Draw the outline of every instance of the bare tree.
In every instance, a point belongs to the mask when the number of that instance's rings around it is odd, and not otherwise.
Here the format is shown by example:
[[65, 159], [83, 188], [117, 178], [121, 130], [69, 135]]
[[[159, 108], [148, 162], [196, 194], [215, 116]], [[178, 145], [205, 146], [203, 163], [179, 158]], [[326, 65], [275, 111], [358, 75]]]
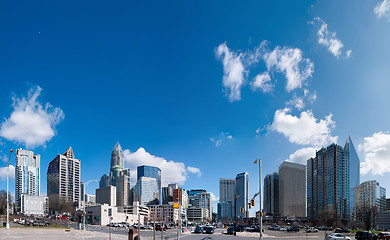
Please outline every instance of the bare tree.
[[[0, 214], [6, 214], [7, 204], [7, 194], [6, 190], [0, 190]], [[11, 194], [8, 194], [9, 199], [9, 203], [13, 202], [12, 201], [12, 197]], [[11, 205], [10, 206], [11, 208]]]

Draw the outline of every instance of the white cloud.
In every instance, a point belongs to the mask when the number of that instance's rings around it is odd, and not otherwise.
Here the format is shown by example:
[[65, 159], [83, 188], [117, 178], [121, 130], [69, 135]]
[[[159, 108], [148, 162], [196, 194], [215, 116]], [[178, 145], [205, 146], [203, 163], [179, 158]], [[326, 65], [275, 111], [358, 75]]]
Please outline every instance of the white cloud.
[[271, 78], [268, 72], [265, 72], [261, 74], [258, 74], [253, 82], [251, 82], [251, 86], [253, 91], [260, 89], [264, 92], [263, 93], [271, 92], [274, 87], [275, 86], [271, 83]]
[[274, 119], [272, 124], [268, 129], [276, 131], [282, 134], [287, 137], [290, 142], [302, 145], [308, 145], [316, 147], [324, 146], [330, 143], [337, 142], [337, 136], [333, 137], [331, 134], [331, 130], [335, 127], [335, 123], [332, 119], [332, 113], [319, 121], [314, 117], [313, 113], [309, 110], [301, 112], [300, 116], [294, 116], [288, 113], [292, 110], [286, 107], [285, 109], [280, 109], [275, 112]]
[[390, 1], [388, 0], [383, 0], [383, 2], [379, 2], [374, 9], [374, 12], [378, 18], [386, 17], [390, 17]]
[[38, 86], [29, 90], [27, 97], [20, 97], [14, 96], [12, 106], [14, 110], [11, 114], [12, 115], [1, 124], [0, 135], [1, 136], [8, 140], [23, 144], [28, 148], [40, 146], [51, 140], [51, 139], [55, 134], [55, 127], [64, 117], [63, 111], [59, 108], [54, 108], [48, 102], [44, 105], [37, 100], [42, 90], [42, 89]]
[[274, 68], [279, 72], [281, 72], [285, 74], [287, 80], [286, 89], [289, 92], [297, 88], [301, 88], [314, 71], [314, 64], [307, 57], [306, 59], [302, 57], [302, 51], [297, 48], [290, 48], [277, 46], [272, 52], [266, 51], [262, 56], [266, 64], [268, 71], [270, 71]]
[[291, 153], [288, 159], [285, 160], [287, 161], [302, 164], [306, 165], [307, 164], [307, 160], [312, 157], [315, 157], [316, 153], [316, 149], [312, 147], [306, 147], [308, 148], [303, 148], [299, 149], [292, 154]]
[[254, 91], [260, 88], [264, 93], [272, 91], [274, 84], [270, 83], [271, 79], [269, 73], [271, 70], [275, 70], [284, 74], [287, 80], [286, 89], [289, 92], [297, 88], [301, 88], [313, 74], [314, 70], [314, 65], [309, 58], [302, 58], [302, 51], [297, 48], [290, 48], [277, 46], [274, 50], [270, 51], [267, 47], [268, 41], [263, 41], [260, 45], [251, 50], [245, 52], [237, 51], [233, 51], [227, 47], [226, 43], [222, 43], [215, 49], [216, 58], [222, 61], [224, 71], [223, 80], [223, 84], [224, 90], [231, 102], [237, 101], [241, 99], [241, 88], [245, 85], [246, 79], [249, 74], [249, 67], [263, 59], [267, 68], [267, 72], [257, 75], [251, 84], [253, 92]]
[[287, 102], [287, 105], [289, 105], [293, 106], [299, 110], [300, 110], [304, 109], [306, 105], [303, 98], [305, 97], [297, 97], [296, 94], [294, 94], [292, 99]]
[[197, 174], [199, 178], [202, 174], [199, 168], [192, 167], [188, 166], [190, 167], [187, 167], [187, 171], [191, 173], [196, 174]]
[[[336, 32], [332, 32], [328, 30], [328, 26], [326, 22], [317, 16], [313, 21], [309, 22], [311, 24], [315, 24], [315, 22], [319, 22], [321, 25], [317, 33], [318, 37], [318, 43], [328, 48], [328, 49], [335, 57], [339, 58], [343, 49], [344, 45], [336, 36]], [[351, 54], [352, 50], [348, 50], [346, 53], [346, 58], [349, 58], [350, 54]]]
[[346, 53], [346, 57], [347, 59], [351, 56], [352, 50], [347, 50]]
[[125, 163], [126, 167], [131, 168], [131, 181], [132, 185], [136, 183], [136, 170], [138, 166], [145, 165], [159, 167], [161, 170], [161, 177], [162, 185], [165, 186], [171, 183], [176, 183], [183, 186], [187, 178], [188, 173], [195, 173], [199, 176], [201, 175], [201, 171], [199, 169], [192, 167], [186, 167], [184, 163], [180, 162], [168, 161], [164, 158], [152, 155], [144, 150], [141, 146], [137, 151], [133, 153], [128, 149], [124, 150]]
[[382, 175], [386, 173], [390, 172], [390, 133], [386, 132], [379, 132], [374, 134], [370, 137], [365, 137], [363, 145], [359, 145], [359, 149], [363, 150], [365, 158], [363, 162], [361, 162], [360, 168], [361, 174], [365, 175], [370, 173], [374, 175]]
[[218, 202], [219, 201], [219, 197], [216, 197], [211, 191], [210, 193], [212, 202]]
[[[6, 181], [7, 173], [7, 167], [0, 167], [0, 180], [5, 181]], [[13, 165], [9, 165], [9, 179], [14, 179], [15, 177], [15, 167]]]
[[232, 135], [230, 133], [226, 132], [221, 132], [218, 136], [214, 137], [210, 137], [210, 141], [216, 144], [214, 145], [217, 147], [218, 147], [222, 145], [222, 142], [233, 139]]
[[223, 64], [224, 73], [223, 80], [223, 84], [226, 95], [227, 94], [230, 101], [231, 102], [237, 101], [241, 99], [241, 88], [245, 81], [245, 77], [247, 73], [243, 64], [242, 59], [242, 54], [231, 51], [227, 46], [226, 43], [221, 43], [216, 50], [216, 54], [217, 58], [221, 59]]

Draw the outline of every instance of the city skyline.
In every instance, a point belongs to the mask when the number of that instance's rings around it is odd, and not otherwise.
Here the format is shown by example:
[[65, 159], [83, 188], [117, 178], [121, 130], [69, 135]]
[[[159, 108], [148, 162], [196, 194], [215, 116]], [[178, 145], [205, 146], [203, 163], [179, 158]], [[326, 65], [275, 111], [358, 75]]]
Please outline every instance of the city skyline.
[[[122, 143], [124, 158], [123, 167], [130, 169], [131, 186], [135, 186], [137, 166], [158, 166], [161, 170], [161, 188], [172, 182], [186, 189], [204, 189], [213, 194], [214, 210], [219, 196], [219, 179], [232, 177], [241, 172], [249, 172], [249, 199], [258, 191], [258, 168], [252, 162], [258, 158], [262, 158], [262, 178], [278, 170], [278, 166], [285, 160], [303, 164], [319, 150], [333, 143], [343, 146], [350, 135], [360, 161], [360, 183], [374, 179], [386, 189], [390, 189], [390, 112], [384, 105], [390, 101], [389, 89], [390, 33], [388, 14], [379, 14], [381, 0], [364, 1], [351, 10], [352, 0], [343, 2], [298, 2], [281, 1], [269, 3], [253, 2], [221, 4], [215, 2], [206, 4], [177, 2], [169, 4], [158, 3], [152, 8], [145, 3], [118, 3], [107, 6], [99, 1], [89, 5], [82, 3], [52, 3], [48, 4], [30, 3], [20, 6], [9, 3], [2, 3], [0, 18], [5, 24], [0, 42], [0, 80], [3, 90], [0, 94], [0, 188], [5, 189], [5, 176], [9, 149], [26, 149], [40, 155], [40, 180], [41, 195], [47, 194], [47, 169], [51, 160], [71, 146], [81, 163], [80, 181], [86, 182], [108, 173], [112, 149], [116, 142]], [[85, 193], [94, 194], [100, 183], [91, 182]], [[10, 173], [15, 172], [15, 155], [12, 155]], [[11, 193], [15, 187], [13, 177], [10, 181]]]

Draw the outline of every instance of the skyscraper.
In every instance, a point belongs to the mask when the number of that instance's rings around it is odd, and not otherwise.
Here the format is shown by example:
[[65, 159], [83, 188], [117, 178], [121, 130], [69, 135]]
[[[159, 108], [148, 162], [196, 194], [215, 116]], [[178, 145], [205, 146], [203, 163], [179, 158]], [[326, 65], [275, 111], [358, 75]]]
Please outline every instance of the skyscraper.
[[345, 145], [346, 157], [350, 156], [349, 157], [350, 169], [350, 187], [351, 189], [355, 187], [359, 186], [360, 182], [360, 160], [355, 149], [351, 139], [349, 136], [347, 141]]
[[36, 196], [40, 196], [40, 155], [38, 154], [34, 155], [34, 151], [24, 150], [20, 148], [16, 151], [15, 160], [15, 193], [16, 205], [19, 210], [21, 206], [20, 203], [21, 195], [24, 194]]
[[310, 158], [307, 162], [307, 213], [309, 219], [322, 219], [324, 213], [331, 212], [336, 214], [337, 218], [348, 220], [350, 217], [350, 158], [350, 154], [353, 149], [354, 150], [351, 140], [350, 143], [344, 148], [336, 144], [332, 144], [326, 148], [323, 148], [316, 152], [316, 158]]
[[104, 188], [108, 186], [116, 186], [116, 206], [127, 206], [132, 204], [129, 193], [130, 189], [130, 169], [124, 168], [124, 153], [118, 141], [114, 147], [111, 153], [111, 157], [110, 172], [109, 174], [104, 174], [101, 178], [99, 184], [99, 188]]
[[284, 161], [279, 168], [279, 216], [285, 216], [306, 217], [306, 166], [301, 164]]
[[49, 199], [50, 203], [69, 202], [80, 202], [80, 167], [81, 169], [80, 160], [74, 158], [74, 152], [70, 146], [63, 154], [58, 155], [50, 162], [47, 173], [47, 192]]
[[264, 178], [264, 186], [263, 203], [264, 211], [266, 215], [279, 215], [279, 175], [277, 172], [273, 172], [275, 173], [269, 174]]
[[157, 182], [155, 178], [147, 177], [140, 177], [137, 182], [134, 188], [134, 201], [138, 201], [140, 205], [145, 205], [149, 206], [150, 205], [154, 205], [158, 204], [158, 193], [159, 195]]
[[[238, 219], [243, 218], [249, 217], [249, 205], [248, 207], [249, 199], [249, 174], [246, 172], [244, 172], [236, 175], [236, 192], [238, 199], [237, 197], [236, 204], [236, 214]], [[242, 214], [241, 210], [242, 208], [243, 212]]]
[[[218, 212], [218, 218], [220, 219], [224, 218], [225, 219], [232, 219], [233, 217], [234, 205], [234, 201], [236, 190], [236, 181], [235, 179], [225, 178], [220, 178], [219, 181], [219, 203], [222, 205], [218, 205], [218, 211], [222, 211], [223, 212]], [[228, 209], [230, 207], [233, 209]]]
[[161, 186], [161, 172], [160, 168], [152, 166], [148, 166], [144, 165], [142, 166], [138, 166], [137, 169], [137, 181], [142, 177], [148, 177], [156, 179], [157, 184], [158, 186], [158, 190], [159, 194], [158, 195], [158, 199], [160, 204], [162, 203]]

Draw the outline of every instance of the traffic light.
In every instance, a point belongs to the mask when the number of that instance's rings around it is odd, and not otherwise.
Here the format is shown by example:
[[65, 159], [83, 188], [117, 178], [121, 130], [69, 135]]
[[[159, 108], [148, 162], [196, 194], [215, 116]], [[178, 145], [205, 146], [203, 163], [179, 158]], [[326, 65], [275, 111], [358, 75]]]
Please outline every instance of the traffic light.
[[263, 216], [263, 212], [261, 210], [260, 215], [262, 218]]
[[244, 214], [244, 208], [240, 208], [241, 213]]
[[254, 206], [255, 206], [255, 200], [253, 198], [251, 201], [251, 205]]
[[251, 203], [247, 204], [249, 205], [249, 209], [251, 209]]

